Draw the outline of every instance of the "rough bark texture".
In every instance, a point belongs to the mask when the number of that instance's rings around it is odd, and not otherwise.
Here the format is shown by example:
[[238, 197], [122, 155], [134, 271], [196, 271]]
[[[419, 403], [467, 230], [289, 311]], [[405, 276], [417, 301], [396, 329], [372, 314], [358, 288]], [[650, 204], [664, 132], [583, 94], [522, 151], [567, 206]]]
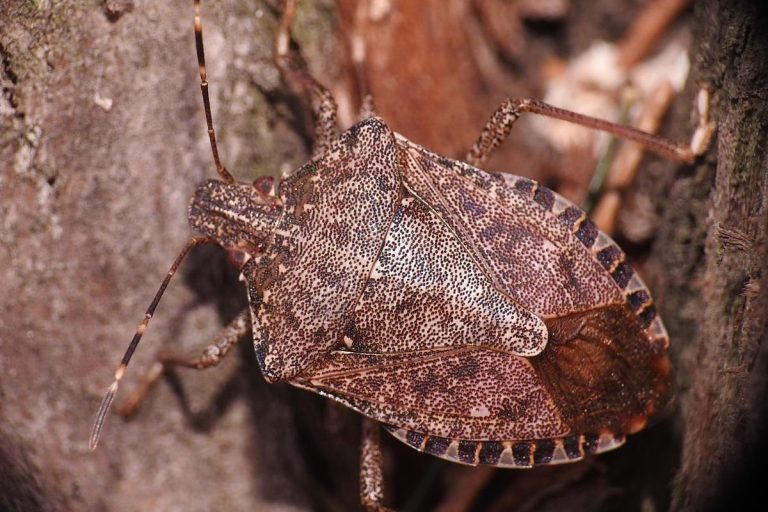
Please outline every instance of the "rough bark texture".
[[[350, 510], [357, 506], [357, 415], [304, 392], [263, 382], [248, 343], [219, 367], [202, 373], [180, 372], [157, 387], [133, 421], [110, 417], [99, 449], [92, 454], [86, 446], [91, 423], [112, 371], [166, 269], [189, 234], [185, 209], [196, 183], [214, 175], [198, 89], [190, 1], [91, 0], [45, 1], [0, 0], [0, 282], [0, 510]], [[673, 420], [633, 437], [625, 448], [582, 464], [522, 472], [477, 470], [434, 461], [384, 436], [387, 488], [391, 502], [414, 511], [467, 502], [478, 510], [620, 510], [669, 506], [671, 477], [679, 465], [674, 505], [677, 510], [703, 509], [726, 490], [728, 473], [744, 465], [759, 428], [759, 409], [765, 405], [765, 350], [768, 280], [766, 251], [768, 222], [766, 33], [756, 1], [698, 3], [697, 81], [709, 84], [716, 95], [712, 113], [720, 128], [716, 147], [699, 166], [681, 169], [652, 167], [636, 193], [666, 198], [663, 228], [649, 257], [646, 243], [628, 250], [641, 259], [672, 336], [681, 407], [674, 411], [684, 442], [675, 439]], [[397, 131], [455, 157], [468, 147], [492, 109], [507, 95], [539, 95], [542, 63], [555, 54], [569, 59], [595, 39], [618, 40], [642, 1], [573, 1], [565, 19], [525, 22], [525, 3], [489, 0], [412, 2], [392, 0], [386, 15], [370, 28], [369, 70], [380, 113]], [[311, 131], [299, 100], [286, 91], [271, 60], [277, 1], [231, 0], [202, 3], [214, 116], [225, 165], [242, 181], [296, 167], [307, 158]], [[134, 387], [161, 346], [195, 351], [243, 306], [244, 292], [218, 250], [196, 250], [168, 291], [122, 386], [118, 400]], [[354, 25], [355, 8], [351, 0], [303, 2], [294, 30], [309, 67], [334, 91], [347, 124], [355, 117], [355, 94], [344, 40], [336, 32]], [[490, 165], [558, 185], [559, 158], [520, 128]], [[518, 31], [503, 52], [484, 39], [478, 11], [489, 8], [500, 32]], [[681, 97], [676, 118], [681, 141], [690, 134], [690, 102]]]
[[676, 477], [673, 510], [713, 510], [725, 505], [724, 500], [740, 500], [755, 492], [756, 476], [752, 470], [760, 467], [758, 451], [764, 443], [766, 412], [766, 352], [768, 345], [768, 126], [768, 32], [765, 22], [768, 8], [761, 2], [699, 1], [695, 15], [697, 31], [696, 80], [711, 87], [714, 93], [712, 108], [719, 132], [711, 157], [675, 183], [670, 199], [670, 213], [656, 250], [669, 276], [665, 290], [665, 309], [679, 322], [672, 322], [681, 356], [678, 372], [683, 436], [682, 461]]
[[[0, 2], [0, 53], [2, 57], [2, 132], [0, 188], [0, 279], [2, 283], [0, 338], [0, 510], [303, 510], [309, 507], [290, 403], [292, 395], [285, 385], [266, 391], [252, 357], [234, 358], [202, 377], [188, 372], [178, 375], [193, 412], [187, 414], [169, 386], [160, 385], [133, 422], [111, 416], [99, 449], [91, 454], [86, 444], [95, 409], [122, 351], [165, 271], [190, 233], [185, 214], [195, 183], [214, 175], [200, 98], [192, 28], [192, 2], [116, 1]], [[203, 5], [215, 117], [227, 165], [244, 181], [264, 172], [279, 174], [282, 163], [296, 167], [306, 156], [306, 144], [298, 133], [271, 56], [277, 12], [260, 1]], [[181, 278], [172, 283], [121, 390], [118, 402], [134, 387], [161, 346], [195, 351], [242, 305], [243, 293], [218, 252], [201, 250], [185, 264]], [[297, 28], [331, 32], [327, 3], [303, 12]]]

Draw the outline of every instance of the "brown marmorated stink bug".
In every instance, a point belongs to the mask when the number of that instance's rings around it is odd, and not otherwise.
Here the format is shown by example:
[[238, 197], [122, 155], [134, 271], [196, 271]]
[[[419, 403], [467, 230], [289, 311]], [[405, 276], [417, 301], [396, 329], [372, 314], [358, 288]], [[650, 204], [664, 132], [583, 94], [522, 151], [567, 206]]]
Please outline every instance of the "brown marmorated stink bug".
[[276, 61], [284, 77], [297, 83], [313, 96], [318, 137], [315, 157], [280, 182], [276, 194], [268, 180], [239, 184], [220, 163], [209, 105], [199, 0], [195, 0], [195, 34], [206, 118], [214, 160], [221, 179], [200, 184], [189, 207], [190, 225], [205, 236], [192, 238], [182, 250], [161, 285], [118, 368], [99, 411], [89, 444], [95, 449], [107, 413], [131, 357], [169, 281], [191, 247], [212, 242], [243, 255], [241, 271], [250, 304], [196, 360], [166, 355], [160, 364], [202, 368], [214, 365], [251, 329], [256, 357], [264, 377], [270, 382], [283, 381], [334, 399], [365, 416], [361, 457], [361, 500], [368, 509], [383, 510], [379, 423], [396, 438], [418, 450], [459, 463], [517, 468], [571, 462], [621, 446], [627, 434], [638, 432], [668, 401], [668, 337], [648, 290], [614, 241], [596, 228], [583, 211], [549, 189], [527, 178], [489, 173], [478, 168], [492, 150], [506, 138], [521, 112], [533, 112], [613, 133], [673, 159], [689, 162], [706, 147], [709, 131], [704, 100], [699, 102], [701, 123], [689, 148], [627, 127], [565, 111], [532, 99], [508, 100], [493, 115], [464, 162], [444, 158], [391, 131], [366, 102], [361, 121], [341, 134], [337, 132], [335, 103], [331, 95], [301, 67], [289, 48], [294, 2], [287, 0], [276, 40]]

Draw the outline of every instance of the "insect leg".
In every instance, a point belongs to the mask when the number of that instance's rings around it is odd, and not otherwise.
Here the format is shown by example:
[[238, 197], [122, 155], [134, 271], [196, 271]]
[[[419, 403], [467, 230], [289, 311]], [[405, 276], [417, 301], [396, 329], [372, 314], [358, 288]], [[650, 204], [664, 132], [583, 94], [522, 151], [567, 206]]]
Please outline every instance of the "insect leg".
[[361, 454], [360, 465], [361, 470], [360, 477], [360, 488], [361, 502], [366, 509], [372, 512], [386, 512], [392, 510], [382, 505], [383, 497], [383, 486], [382, 455], [380, 443], [380, 428], [377, 422], [368, 418], [363, 418]]
[[251, 328], [249, 308], [246, 308], [240, 313], [225, 327], [210, 340], [207, 346], [198, 357], [193, 357], [170, 350], [162, 351], [158, 354], [156, 362], [137, 388], [127, 400], [118, 407], [118, 412], [124, 416], [130, 416], [135, 413], [150, 391], [162, 376], [164, 372], [173, 367], [181, 367], [199, 369], [204, 369], [212, 366], [216, 366]]
[[670, 159], [691, 164], [695, 156], [702, 153], [706, 148], [714, 126], [709, 122], [707, 112], [707, 99], [702, 99], [702, 95], [706, 96], [706, 90], [702, 90], [697, 101], [699, 124], [690, 144], [686, 146], [671, 140], [623, 125], [580, 114], [553, 106], [535, 99], [523, 98], [509, 98], [494, 113], [482, 131], [480, 136], [467, 155], [466, 161], [472, 165], [480, 166], [500, 143], [507, 138], [514, 123], [523, 112], [530, 112], [574, 123], [590, 128], [607, 132], [624, 139], [636, 142], [650, 150]]
[[321, 153], [326, 150], [332, 140], [338, 136], [337, 113], [337, 105], [331, 93], [314, 78], [291, 52], [290, 44], [291, 40], [290, 30], [295, 13], [295, 0], [286, 0], [279, 28], [276, 35], [275, 46], [275, 61], [284, 79], [295, 83], [306, 93], [310, 95], [315, 122], [315, 153]]

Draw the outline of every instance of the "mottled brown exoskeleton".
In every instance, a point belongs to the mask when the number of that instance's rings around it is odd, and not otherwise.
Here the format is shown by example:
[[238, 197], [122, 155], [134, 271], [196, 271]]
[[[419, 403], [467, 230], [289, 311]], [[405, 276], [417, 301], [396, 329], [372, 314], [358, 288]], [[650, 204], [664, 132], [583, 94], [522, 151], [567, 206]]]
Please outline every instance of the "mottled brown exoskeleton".
[[256, 359], [267, 381], [283, 381], [334, 399], [365, 416], [361, 462], [361, 501], [370, 509], [383, 510], [378, 425], [417, 450], [456, 462], [520, 468], [569, 462], [618, 447], [666, 405], [669, 395], [668, 337], [648, 290], [613, 240], [597, 229], [582, 210], [549, 189], [527, 178], [485, 172], [477, 167], [506, 136], [521, 112], [531, 111], [614, 133], [672, 158], [687, 162], [706, 145], [708, 128], [702, 103], [702, 122], [690, 149], [636, 130], [561, 110], [534, 100], [508, 100], [496, 111], [464, 162], [444, 158], [392, 131], [374, 113], [367, 91], [361, 122], [338, 135], [334, 99], [293, 58], [289, 46], [294, 3], [287, 1], [276, 43], [276, 61], [284, 77], [304, 88], [313, 98], [318, 133], [315, 157], [281, 181], [275, 194], [269, 181], [239, 184], [220, 163], [210, 112], [198, 0], [195, 0], [195, 31], [205, 111], [214, 159], [221, 179], [200, 184], [189, 207], [190, 225], [205, 236], [191, 239], [170, 269], [121, 363], [101, 407], [90, 442], [94, 449], [117, 386], [168, 282], [190, 248], [201, 243], [214, 243], [243, 254], [241, 271], [250, 304], [196, 360], [165, 354], [154, 375], [170, 364], [200, 368], [215, 365], [242, 336], [252, 329]]

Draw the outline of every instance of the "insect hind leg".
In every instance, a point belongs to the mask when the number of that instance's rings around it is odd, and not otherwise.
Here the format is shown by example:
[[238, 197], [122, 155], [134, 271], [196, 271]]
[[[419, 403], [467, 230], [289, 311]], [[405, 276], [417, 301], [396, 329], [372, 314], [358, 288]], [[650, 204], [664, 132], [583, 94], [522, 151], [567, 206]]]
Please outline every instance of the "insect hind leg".
[[136, 412], [151, 390], [164, 374], [172, 368], [179, 367], [198, 369], [203, 369], [218, 365], [221, 361], [230, 351], [251, 329], [249, 309], [247, 308], [240, 313], [226, 326], [210, 340], [199, 356], [193, 357], [171, 350], [167, 350], [159, 352], [155, 363], [128, 399], [117, 407], [118, 413], [126, 417], [132, 416]]
[[692, 163], [694, 157], [702, 153], [706, 148], [714, 126], [708, 120], [707, 99], [702, 100], [702, 95], [706, 96], [706, 90], [702, 89], [697, 100], [697, 106], [699, 117], [699, 124], [690, 144], [686, 145], [627, 126], [588, 116], [556, 107], [535, 99], [525, 98], [509, 98], [493, 114], [465, 159], [470, 165], [481, 166], [493, 150], [509, 136], [513, 125], [523, 112], [529, 112], [581, 125], [585, 127], [610, 133], [618, 137], [638, 143], [650, 150], [667, 158], [686, 163]]
[[360, 466], [360, 499], [364, 507], [371, 512], [388, 512], [392, 510], [382, 505], [384, 495], [383, 486], [382, 455], [380, 441], [380, 425], [375, 421], [368, 418], [363, 418]]

